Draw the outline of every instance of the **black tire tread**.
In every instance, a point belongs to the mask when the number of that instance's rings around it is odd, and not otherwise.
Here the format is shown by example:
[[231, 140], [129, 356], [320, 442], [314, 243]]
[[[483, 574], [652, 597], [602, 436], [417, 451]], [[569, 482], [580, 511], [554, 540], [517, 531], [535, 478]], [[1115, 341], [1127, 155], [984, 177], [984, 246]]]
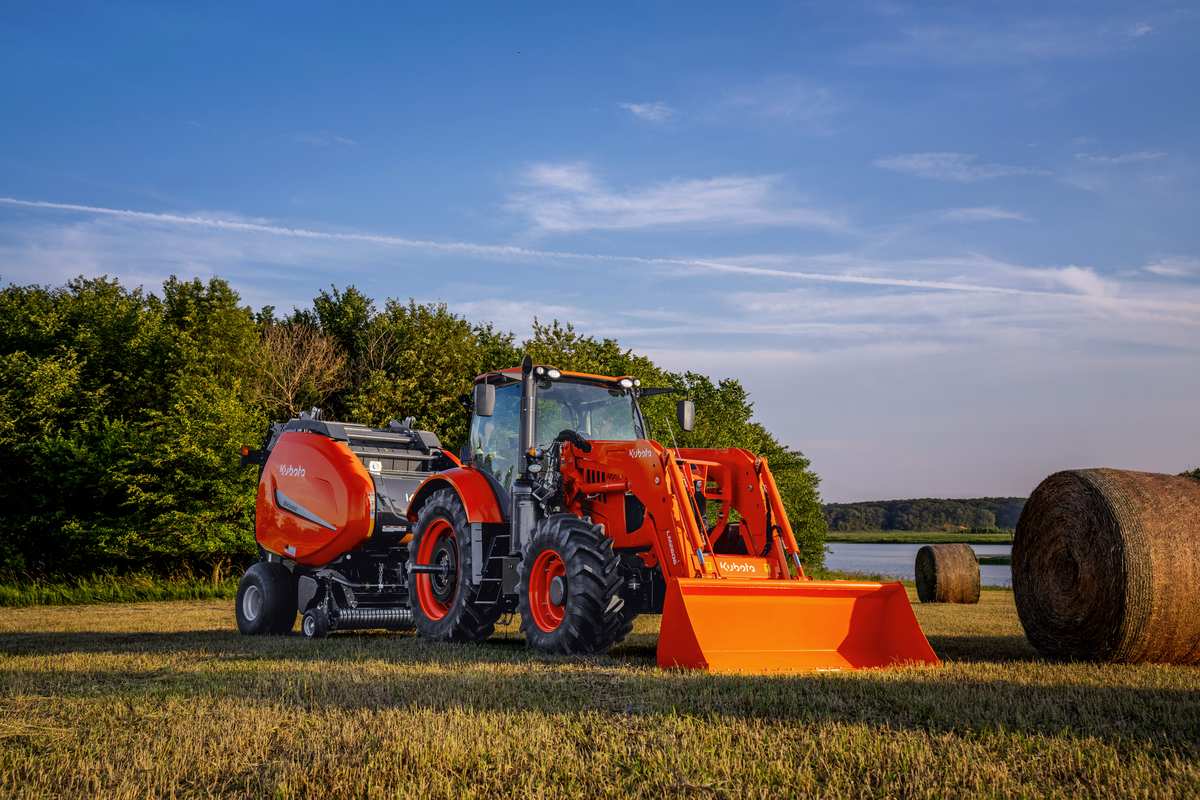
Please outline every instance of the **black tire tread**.
[[408, 568], [417, 564], [420, 539], [428, 525], [436, 518], [446, 519], [454, 529], [459, 549], [458, 567], [459, 581], [453, 604], [445, 616], [438, 620], [430, 620], [421, 610], [415, 587], [416, 575], [410, 572], [410, 604], [413, 610], [415, 627], [419, 635], [432, 641], [462, 643], [483, 643], [494, 633], [495, 623], [503, 612], [497, 603], [495, 607], [476, 605], [474, 601], [479, 591], [470, 585], [471, 564], [470, 527], [462, 502], [452, 489], [442, 489], [431, 494], [420, 510], [409, 549]]
[[[296, 593], [295, 582], [290, 571], [277, 562], [261, 561], [253, 564], [247, 569], [240, 583], [235, 599], [235, 609], [239, 630], [245, 635], [282, 635], [290, 632], [295, 625], [296, 615]], [[251, 583], [257, 584], [263, 595], [263, 613], [260, 621], [252, 625], [242, 617], [242, 601], [246, 586]]]
[[[540, 520], [518, 567], [518, 593], [521, 615], [521, 630], [525, 633], [527, 649], [548, 654], [563, 655], [592, 655], [606, 652], [620, 638], [624, 638], [632, 627], [632, 621], [626, 622], [622, 613], [624, 601], [619, 598], [621, 579], [618, 555], [612, 551], [612, 540], [600, 532], [600, 528], [572, 514], [556, 514]], [[571, 606], [558, 629], [550, 633], [542, 631], [532, 620], [528, 596], [528, 572], [537, 554], [552, 546], [560, 555], [566, 566]]]

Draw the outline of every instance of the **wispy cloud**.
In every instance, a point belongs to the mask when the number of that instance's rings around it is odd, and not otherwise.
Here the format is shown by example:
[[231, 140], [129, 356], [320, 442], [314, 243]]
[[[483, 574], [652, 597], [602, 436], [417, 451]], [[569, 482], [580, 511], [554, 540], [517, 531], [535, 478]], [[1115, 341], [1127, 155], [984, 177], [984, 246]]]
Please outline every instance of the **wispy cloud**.
[[532, 164], [521, 178], [527, 189], [511, 195], [508, 204], [509, 210], [530, 218], [538, 230], [557, 233], [598, 229], [639, 229], [661, 226], [691, 227], [708, 226], [742, 227], [747, 226], [794, 226], [838, 229], [844, 227], [843, 222], [828, 212], [801, 207], [787, 192], [780, 176], [731, 176], [706, 179], [676, 179], [628, 189], [615, 189], [602, 182], [587, 163]]
[[1080, 153], [1076, 153], [1076, 158], [1083, 162], [1093, 164], [1112, 165], [1146, 161], [1163, 157], [1165, 153], [1144, 150], [1138, 152], [1115, 156], [1096, 156]]
[[1187, 277], [1193, 275], [1200, 275], [1200, 259], [1181, 256], [1167, 256], [1147, 265], [1141, 269], [1154, 274], [1167, 277]]
[[988, 206], [984, 207], [948, 209], [939, 213], [940, 220], [954, 222], [969, 222], [1002, 220], [1031, 221], [1027, 215], [1021, 212], [1009, 211], [996, 206]]
[[1130, 47], [1134, 41], [1152, 32], [1154, 28], [1144, 22], [1112, 22], [1098, 25], [1092, 20], [1060, 18], [1033, 20], [990, 20], [986, 23], [939, 24], [913, 24], [902, 26], [892, 37], [855, 48], [849, 55], [854, 62], [871, 64], [931, 61], [954, 65], [1013, 64], [1037, 61], [1100, 57]]
[[340, 146], [355, 148], [360, 147], [359, 143], [350, 139], [338, 136], [325, 132], [317, 133], [303, 133], [293, 134], [286, 137], [295, 141], [319, 147]]
[[1023, 174], [1049, 174], [1044, 171], [1033, 168], [998, 164], [978, 163], [978, 156], [958, 153], [924, 153], [901, 155], [876, 159], [873, 163], [882, 168], [932, 179], [959, 182], [973, 182]]
[[676, 114], [676, 110], [672, 108], [662, 101], [651, 103], [620, 103], [619, 107], [629, 110], [637, 118], [654, 123], [661, 123], [666, 121]]
[[785, 126], [808, 134], [819, 135], [829, 133], [831, 119], [845, 109], [845, 104], [834, 100], [829, 89], [795, 76], [774, 76], [754, 86], [744, 87], [729, 92], [719, 108], [719, 113], [747, 116], [763, 123]]
[[[242, 277], [253, 274], [272, 282], [296, 278], [294, 265], [318, 266], [327, 273], [329, 261], [340, 261], [350, 256], [361, 261], [380, 262], [380, 248], [406, 248], [494, 261], [624, 265], [642, 274], [649, 269], [664, 277], [694, 278], [703, 274], [762, 279], [782, 286], [806, 284], [969, 295], [1052, 298], [1123, 318], [1200, 327], [1200, 291], [1154, 293], [1151, 282], [1138, 294], [1087, 267], [1023, 268], [979, 256], [965, 259], [873, 260], [854, 253], [809, 257], [784, 255], [718, 259], [661, 258], [554, 251], [466, 242], [439, 242], [357, 233], [324, 232], [244, 221], [1, 198], [0, 204], [56, 212], [67, 212], [128, 223], [129, 227], [106, 229], [104, 242], [85, 241], [99, 229], [85, 230], [77, 224], [57, 235], [60, 243], [50, 246], [48, 238], [5, 250], [9, 268], [22, 258], [33, 266], [54, 264], [57, 272], [103, 274], [115, 263], [96, 248], [122, 248], [117, 260], [128, 265], [128, 254], [140, 255], [144, 275], [155, 276], [168, 263], [179, 274], [209, 275], [235, 266]], [[1199, 260], [1171, 257], [1146, 267], [1156, 274], [1177, 274], [1200, 267]], [[198, 237], [189, 240], [164, 238], [164, 232], [172, 228], [237, 235]], [[376, 247], [376, 252], [331, 249], [349, 243]], [[295, 241], [296, 249], [281, 245]]]

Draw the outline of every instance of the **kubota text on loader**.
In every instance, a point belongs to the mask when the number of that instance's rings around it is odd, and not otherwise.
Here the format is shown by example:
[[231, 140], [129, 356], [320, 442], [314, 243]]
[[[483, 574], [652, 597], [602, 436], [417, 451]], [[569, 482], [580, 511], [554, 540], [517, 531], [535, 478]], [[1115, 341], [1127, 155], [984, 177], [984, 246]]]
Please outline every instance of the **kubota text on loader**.
[[[321, 421], [317, 413], [270, 427], [261, 450], [243, 449], [243, 464], [260, 466], [255, 528], [263, 559], [246, 571], [236, 601], [239, 629], [246, 634], [287, 632], [301, 612], [303, 634], [316, 639], [338, 629], [415, 629], [437, 642], [483, 642], [503, 614], [519, 612], [528, 649], [551, 654], [601, 654], [629, 633], [638, 614], [662, 614], [658, 651], [659, 666], [716, 670], [766, 671], [881, 667], [902, 663], [938, 665], [900, 583], [807, 580], [777, 486], [765, 460], [743, 449], [674, 449], [653, 441], [637, 399], [673, 390], [641, 387], [639, 379], [571, 373], [532, 364], [527, 356], [521, 367], [481, 375], [475, 381], [469, 442], [456, 458], [431, 434], [395, 420], [385, 430]], [[695, 408], [686, 399], [678, 404], [680, 426], [691, 431]]]

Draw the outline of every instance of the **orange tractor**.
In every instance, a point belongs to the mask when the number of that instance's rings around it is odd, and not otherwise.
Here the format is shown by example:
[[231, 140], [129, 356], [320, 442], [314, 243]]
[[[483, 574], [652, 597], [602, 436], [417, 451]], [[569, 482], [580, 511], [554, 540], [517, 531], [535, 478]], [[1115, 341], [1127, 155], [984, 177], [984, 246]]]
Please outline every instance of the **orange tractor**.
[[[317, 413], [272, 426], [260, 450], [243, 449], [243, 464], [260, 466], [255, 530], [263, 559], [246, 571], [235, 602], [239, 627], [244, 634], [289, 632], [301, 612], [303, 634], [316, 639], [338, 629], [415, 629], [434, 641], [476, 643], [487, 640], [501, 616], [518, 612], [529, 650], [561, 655], [603, 653], [628, 634], [639, 614], [662, 614], [657, 661], [660, 666], [749, 672], [881, 667], [902, 663], [938, 665], [900, 583], [811, 580], [805, 576], [794, 536], [767, 462], [744, 449], [666, 448], [653, 440], [637, 399], [674, 390], [641, 387], [639, 379], [565, 372], [532, 364], [527, 355], [521, 367], [481, 375], [475, 380], [469, 441], [456, 458], [434, 436], [394, 419], [386, 430], [322, 421]], [[693, 428], [694, 405], [678, 402], [679, 426]]]

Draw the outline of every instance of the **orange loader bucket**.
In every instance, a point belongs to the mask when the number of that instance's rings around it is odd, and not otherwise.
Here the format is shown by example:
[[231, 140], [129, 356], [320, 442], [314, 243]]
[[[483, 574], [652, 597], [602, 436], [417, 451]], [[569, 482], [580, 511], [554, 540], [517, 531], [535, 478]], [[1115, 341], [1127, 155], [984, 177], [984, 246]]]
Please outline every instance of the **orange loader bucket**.
[[875, 668], [906, 664], [936, 666], [940, 664], [918, 623], [904, 587], [899, 583], [787, 580], [668, 579], [657, 652], [659, 667], [700, 669], [712, 672], [775, 672]]

